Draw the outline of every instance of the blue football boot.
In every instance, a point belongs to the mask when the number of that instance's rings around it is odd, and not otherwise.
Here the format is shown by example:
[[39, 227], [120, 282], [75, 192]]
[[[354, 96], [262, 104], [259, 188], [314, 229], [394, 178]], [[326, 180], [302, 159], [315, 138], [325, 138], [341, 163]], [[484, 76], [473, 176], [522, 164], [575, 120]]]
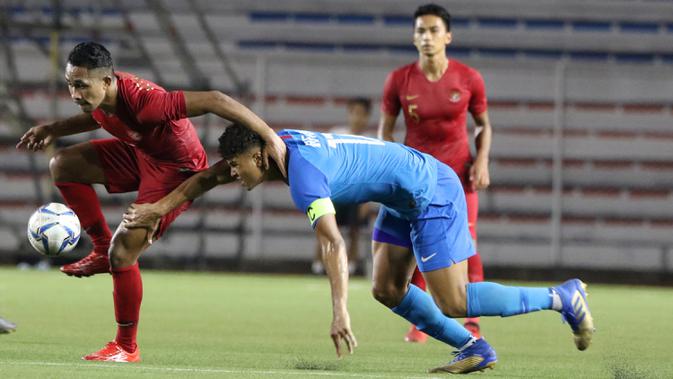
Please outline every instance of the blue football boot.
[[578, 349], [582, 351], [588, 348], [595, 330], [593, 319], [587, 301], [586, 284], [578, 279], [571, 279], [560, 285], [552, 288], [560, 297], [562, 305], [561, 313], [564, 319], [571, 327], [574, 337], [574, 341]]
[[487, 368], [492, 369], [498, 360], [494, 349], [481, 337], [472, 345], [460, 351], [454, 351], [453, 353], [455, 356], [452, 361], [445, 365], [430, 370], [429, 373], [437, 373], [446, 372], [454, 374], [465, 374], [477, 371], [482, 371]]

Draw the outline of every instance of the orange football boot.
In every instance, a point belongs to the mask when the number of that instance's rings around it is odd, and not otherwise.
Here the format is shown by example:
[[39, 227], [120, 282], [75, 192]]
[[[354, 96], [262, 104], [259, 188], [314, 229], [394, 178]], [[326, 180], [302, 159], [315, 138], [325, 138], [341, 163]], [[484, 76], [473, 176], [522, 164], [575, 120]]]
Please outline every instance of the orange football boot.
[[411, 326], [408, 332], [405, 336], [404, 340], [407, 342], [414, 343], [424, 343], [428, 340], [428, 335], [421, 331], [417, 329], [415, 325], [411, 325]]
[[83, 360], [94, 361], [117, 362], [141, 362], [139, 348], [136, 348], [134, 352], [128, 352], [116, 342], [112, 341], [107, 344], [103, 349], [82, 357]]

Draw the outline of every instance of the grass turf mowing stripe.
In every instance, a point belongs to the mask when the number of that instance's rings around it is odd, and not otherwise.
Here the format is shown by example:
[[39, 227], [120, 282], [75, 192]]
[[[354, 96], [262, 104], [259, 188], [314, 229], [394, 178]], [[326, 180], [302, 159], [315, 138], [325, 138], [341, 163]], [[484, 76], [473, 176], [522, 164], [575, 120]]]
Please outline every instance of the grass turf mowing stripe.
[[[0, 336], [0, 379], [48, 378], [97, 379], [140, 377], [144, 378], [181, 379], [212, 377], [241, 379], [276, 377], [285, 378], [425, 377], [427, 370], [449, 360], [451, 348], [433, 340], [421, 346], [402, 342], [409, 324], [372, 299], [369, 281], [354, 277], [350, 284], [349, 304], [353, 329], [360, 345], [353, 356], [338, 360], [329, 334], [331, 318], [330, 287], [325, 277], [149, 271], [143, 272], [144, 294], [139, 339], [143, 363], [130, 365], [82, 362], [79, 357], [99, 348], [115, 334], [110, 278], [107, 274], [77, 281], [56, 271], [22, 271], [0, 266], [0, 315], [19, 324], [16, 333]], [[504, 377], [628, 379], [673, 378], [673, 364], [670, 359], [670, 316], [673, 312], [673, 288], [603, 285], [589, 283], [591, 295], [589, 301], [598, 331], [591, 347], [582, 353], [575, 348], [569, 326], [560, 323], [556, 312], [542, 312], [516, 317], [482, 317], [482, 332], [498, 352], [499, 363], [489, 376]]]

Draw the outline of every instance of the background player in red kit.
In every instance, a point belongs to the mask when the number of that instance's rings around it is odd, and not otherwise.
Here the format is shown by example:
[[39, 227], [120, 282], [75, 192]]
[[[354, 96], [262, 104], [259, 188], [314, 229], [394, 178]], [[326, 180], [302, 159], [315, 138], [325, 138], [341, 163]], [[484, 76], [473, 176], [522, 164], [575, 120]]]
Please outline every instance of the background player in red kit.
[[142, 284], [137, 259], [153, 240], [161, 236], [173, 220], [190, 205], [186, 204], [165, 215], [153, 229], [126, 229], [122, 223], [113, 236], [102, 213], [98, 199], [91, 183], [104, 184], [110, 193], [138, 191], [137, 203], [155, 202], [170, 192], [191, 175], [208, 167], [206, 154], [188, 117], [198, 116], [209, 112], [230, 120], [240, 122], [261, 134], [266, 142], [272, 146], [266, 150], [274, 158], [285, 153], [285, 146], [261, 119], [244, 106], [218, 91], [197, 92], [167, 91], [153, 83], [130, 74], [114, 71], [110, 54], [102, 45], [92, 42], [85, 42], [77, 45], [69, 55], [65, 71], [65, 78], [73, 101], [80, 106], [83, 114], [50, 124], [33, 127], [24, 134], [17, 145], [33, 151], [41, 150], [59, 137], [93, 130], [102, 127], [116, 138], [89, 141], [61, 149], [51, 160], [49, 166], [53, 180], [67, 203], [79, 217], [82, 227], [92, 239], [94, 249], [89, 255], [78, 262], [61, 267], [61, 272], [79, 277], [111, 272], [113, 278], [115, 315], [118, 326], [116, 338], [102, 349], [82, 358], [88, 360], [131, 362], [140, 360], [136, 339], [142, 293]]
[[[449, 60], [446, 54], [446, 46], [451, 43], [450, 14], [442, 7], [431, 3], [418, 8], [414, 15], [414, 43], [419, 53], [418, 61], [399, 68], [389, 74], [384, 86], [381, 117], [379, 125], [379, 138], [393, 142], [393, 132], [398, 113], [403, 110], [407, 134], [404, 144], [432, 155], [455, 170], [463, 184], [467, 202], [469, 229], [476, 246], [478, 202], [477, 190], [486, 188], [489, 184], [488, 158], [491, 144], [492, 132], [487, 110], [487, 104], [483, 80], [478, 71], [453, 59]], [[483, 268], [479, 253], [468, 259], [468, 274], [470, 283], [483, 281]], [[476, 158], [472, 159], [467, 132], [466, 121], [468, 110], [476, 123]], [[404, 339], [410, 342], [424, 342], [428, 337], [413, 326]], [[479, 338], [479, 318], [466, 319], [465, 327]], [[424, 278], [417, 268], [412, 277], [412, 283], [421, 288], [426, 289]]]

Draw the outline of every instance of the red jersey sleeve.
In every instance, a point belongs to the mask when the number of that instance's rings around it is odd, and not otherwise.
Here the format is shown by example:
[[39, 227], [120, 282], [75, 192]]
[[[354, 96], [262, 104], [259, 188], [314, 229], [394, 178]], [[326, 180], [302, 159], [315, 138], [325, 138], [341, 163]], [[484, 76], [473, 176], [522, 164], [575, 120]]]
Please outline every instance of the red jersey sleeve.
[[480, 73], [476, 70], [472, 70], [471, 89], [470, 87], [471, 93], [469, 108], [468, 109], [471, 114], [477, 115], [482, 113], [487, 110], [487, 100], [486, 96], [484, 80]]
[[386, 80], [384, 85], [381, 106], [381, 111], [386, 114], [393, 116], [397, 116], [401, 108], [397, 78], [396, 71], [392, 71], [388, 76]]
[[143, 125], [154, 125], [165, 124], [166, 122], [179, 120], [187, 117], [185, 97], [183, 91], [174, 91], [168, 92], [160, 90], [152, 89], [148, 90], [140, 91], [136, 104], [137, 108], [136, 116], [139, 123]]

